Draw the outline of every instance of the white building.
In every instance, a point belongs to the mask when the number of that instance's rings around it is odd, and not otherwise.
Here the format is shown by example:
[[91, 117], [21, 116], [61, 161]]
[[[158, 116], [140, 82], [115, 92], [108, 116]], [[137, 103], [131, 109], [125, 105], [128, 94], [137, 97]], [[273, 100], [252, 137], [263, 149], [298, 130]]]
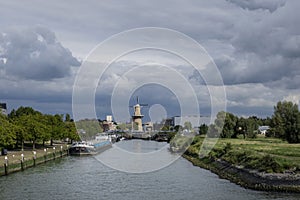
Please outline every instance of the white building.
[[144, 128], [146, 132], [150, 132], [154, 130], [154, 127], [152, 122], [147, 122], [144, 124]]
[[269, 126], [259, 126], [258, 129], [260, 134], [265, 135], [270, 128]]
[[5, 114], [3, 115], [7, 115], [7, 107], [6, 103], [0, 103], [0, 113]]
[[107, 115], [106, 118], [107, 123], [108, 122], [112, 122], [113, 120], [112, 119], [112, 115]]

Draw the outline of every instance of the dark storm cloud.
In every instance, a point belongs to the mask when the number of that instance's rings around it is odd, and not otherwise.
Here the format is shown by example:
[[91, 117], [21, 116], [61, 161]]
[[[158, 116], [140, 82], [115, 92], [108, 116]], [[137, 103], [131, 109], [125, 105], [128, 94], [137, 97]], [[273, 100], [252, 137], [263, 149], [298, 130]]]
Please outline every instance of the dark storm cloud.
[[[300, 5], [299, 1], [288, 1], [284, 4], [279, 4], [282, 6], [272, 13], [265, 13], [258, 21], [247, 17], [247, 20], [242, 19], [234, 26], [235, 34], [230, 41], [232, 46], [234, 49], [233, 53], [217, 55], [214, 60], [219, 68], [224, 80], [224, 84], [257, 83], [262, 83], [271, 87], [275, 81], [277, 85], [281, 83], [281, 86], [285, 88], [294, 88], [298, 84], [296, 77], [299, 77], [300, 73], [300, 27], [296, 25], [299, 17], [297, 9]], [[260, 5], [266, 5], [261, 1], [255, 1], [257, 6]], [[254, 13], [262, 13], [259, 11], [250, 11]], [[250, 4], [251, 1], [246, 1]]]
[[[296, 0], [195, 0], [179, 1], [175, 0], [153, 1], [142, 0], [125, 2], [121, 0], [103, 1], [93, 0], [86, 2], [78, 0], [54, 1], [41, 1], [29, 0], [25, 2], [18, 0], [2, 1], [0, 8], [1, 18], [0, 22], [1, 32], [7, 34], [0, 34], [0, 79], [1, 99], [7, 97], [24, 101], [28, 99], [37, 102], [43, 102], [43, 109], [47, 111], [59, 107], [57, 103], [49, 107], [46, 102], [70, 101], [75, 73], [69, 76], [70, 69], [75, 70], [78, 63], [69, 50], [65, 46], [71, 49], [74, 55], [84, 58], [95, 45], [116, 33], [133, 28], [151, 26], [170, 28], [181, 32], [191, 37], [204, 46], [217, 65], [227, 88], [229, 107], [233, 112], [245, 114], [255, 112], [260, 114], [259, 110], [269, 113], [277, 101], [281, 100], [290, 95], [299, 94], [300, 67], [300, 36], [299, 15], [300, 2]], [[64, 46], [58, 42], [54, 33], [46, 29], [26, 28], [3, 31], [3, 28], [22, 25], [28, 27], [36, 26], [36, 24], [42, 24], [54, 31]], [[105, 87], [116, 81], [123, 71], [121, 69], [115, 74], [110, 74]], [[199, 74], [191, 72], [190, 78], [204, 84], [203, 79], [196, 79]], [[209, 68], [204, 73], [208, 76], [216, 76]], [[99, 102], [109, 100], [109, 96], [104, 95], [103, 99], [99, 96]], [[125, 87], [130, 87], [130, 79]], [[141, 92], [140, 97], [148, 95]], [[169, 108], [176, 108], [173, 104]], [[38, 80], [47, 80], [42, 82]]]
[[4, 71], [5, 74], [11, 76], [22, 79], [43, 80], [51, 80], [57, 78], [61, 78], [70, 75], [71, 66], [79, 66], [80, 64], [70, 51], [64, 47], [58, 42], [54, 33], [45, 27], [38, 26], [33, 28], [14, 28], [4, 32], [0, 36], [0, 60], [2, 60], [0, 66]]

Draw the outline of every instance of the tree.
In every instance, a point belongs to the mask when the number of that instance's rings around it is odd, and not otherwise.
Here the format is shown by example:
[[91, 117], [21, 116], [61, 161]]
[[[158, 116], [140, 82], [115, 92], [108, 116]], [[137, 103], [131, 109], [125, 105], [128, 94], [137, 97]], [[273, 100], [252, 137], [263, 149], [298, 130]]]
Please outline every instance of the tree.
[[100, 125], [99, 121], [96, 119], [85, 119], [76, 122], [76, 128], [81, 132], [80, 136], [81, 136], [83, 140], [88, 140], [92, 139], [99, 133], [103, 132], [103, 128]]
[[216, 128], [220, 131], [220, 136], [223, 138], [233, 138], [235, 135], [236, 124], [238, 120], [238, 118], [234, 115], [231, 113], [226, 112], [222, 111], [217, 114], [215, 122]]
[[238, 119], [236, 123], [235, 132], [233, 136], [233, 138], [237, 138], [239, 134], [240, 135], [243, 135], [244, 139], [246, 136], [246, 131], [245, 133], [246, 127], [246, 119], [242, 117], [238, 118]]
[[256, 138], [257, 131], [259, 126], [258, 122], [259, 124], [259, 122], [256, 118], [250, 117], [247, 119], [246, 120], [245, 134], [246, 134], [248, 138]]
[[300, 130], [299, 126], [300, 120], [299, 114], [298, 105], [291, 102], [284, 101], [282, 102], [278, 102], [276, 106], [274, 108], [274, 113], [272, 117], [271, 130], [270, 128], [269, 134], [279, 138], [285, 139], [290, 143], [300, 143]]
[[117, 129], [121, 130], [122, 131], [126, 130], [127, 128], [126, 124], [124, 123], [120, 123], [119, 125], [118, 123]]
[[1, 114], [0, 115], [0, 150], [2, 146], [3, 147], [13, 146], [16, 142], [15, 143], [16, 136], [13, 129], [13, 124], [10, 123], [7, 117]]
[[221, 129], [215, 124], [211, 124], [208, 129], [207, 136], [207, 137], [212, 138], [214, 138], [219, 137], [222, 130], [223, 129]]
[[181, 132], [183, 129], [184, 128], [180, 125], [176, 125], [174, 128], [175, 132]]
[[76, 127], [74, 122], [65, 122], [64, 125], [65, 126], [63, 134], [64, 138], [67, 138], [71, 140], [71, 144], [75, 139], [75, 141], [79, 141], [80, 140], [80, 136], [78, 135]]
[[164, 125], [161, 129], [161, 131], [169, 131], [170, 130], [170, 126]]
[[262, 119], [262, 125], [269, 126], [271, 126], [272, 122], [272, 119], [270, 117], [266, 117], [268, 118]]
[[63, 133], [65, 126], [64, 127], [63, 117], [60, 115], [57, 114], [53, 116], [51, 115], [46, 115], [45, 118], [45, 124], [47, 124], [47, 128], [50, 135], [50, 144], [52, 147], [53, 143], [53, 140], [58, 140], [63, 138]]
[[201, 124], [203, 125], [200, 125], [199, 129], [199, 133], [200, 135], [204, 135], [207, 134], [208, 130], [208, 126], [205, 124]]
[[19, 118], [12, 121], [12, 122], [14, 125], [14, 131], [16, 135], [16, 146], [17, 148], [20, 142], [21, 146], [21, 149], [23, 152], [24, 148], [24, 141], [29, 138], [28, 134], [25, 130], [25, 129], [20, 122]]
[[191, 130], [192, 128], [192, 123], [188, 121], [187, 121], [185, 122], [184, 123], [184, 129]]
[[27, 115], [42, 114], [38, 111], [37, 111], [30, 107], [24, 107], [22, 106], [20, 107], [16, 110], [13, 109], [8, 116], [9, 119], [12, 119], [23, 116], [23, 115]]
[[67, 113], [65, 116], [65, 122], [71, 122], [72, 120], [70, 114]]
[[44, 141], [46, 137], [47, 138], [49, 137], [46, 126], [43, 122], [43, 116], [40, 114], [31, 114], [27, 115], [23, 115], [20, 117], [20, 121], [24, 129], [27, 133], [28, 135], [28, 139], [32, 141], [32, 146], [34, 150], [35, 148], [36, 142], [39, 141]]

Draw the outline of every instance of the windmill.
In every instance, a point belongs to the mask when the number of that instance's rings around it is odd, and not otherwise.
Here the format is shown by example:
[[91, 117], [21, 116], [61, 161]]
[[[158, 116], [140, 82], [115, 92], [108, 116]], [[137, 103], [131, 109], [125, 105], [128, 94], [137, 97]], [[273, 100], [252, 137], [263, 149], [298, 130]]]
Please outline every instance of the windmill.
[[[145, 116], [141, 114], [141, 108], [149, 105], [147, 104], [141, 104], [139, 103], [139, 99], [137, 95], [136, 99], [136, 103], [137, 102], [134, 106], [129, 106], [134, 108], [134, 112], [132, 118], [132, 123], [133, 121], [132, 125], [132, 127], [134, 122], [135, 123], [138, 125], [138, 129], [137, 130], [138, 132], [142, 132], [143, 131], [142, 122], [142, 118]], [[133, 131], [133, 127], [132, 128]]]

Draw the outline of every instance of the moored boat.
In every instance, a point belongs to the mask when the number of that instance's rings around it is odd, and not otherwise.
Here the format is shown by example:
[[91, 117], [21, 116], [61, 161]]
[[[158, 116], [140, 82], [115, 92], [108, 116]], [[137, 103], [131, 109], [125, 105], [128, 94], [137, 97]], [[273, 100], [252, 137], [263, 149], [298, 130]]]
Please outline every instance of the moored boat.
[[69, 149], [69, 154], [72, 155], [94, 155], [104, 151], [112, 146], [111, 142], [108, 140], [103, 140], [105, 141], [101, 141], [87, 142], [83, 141], [74, 143], [73, 144]]

